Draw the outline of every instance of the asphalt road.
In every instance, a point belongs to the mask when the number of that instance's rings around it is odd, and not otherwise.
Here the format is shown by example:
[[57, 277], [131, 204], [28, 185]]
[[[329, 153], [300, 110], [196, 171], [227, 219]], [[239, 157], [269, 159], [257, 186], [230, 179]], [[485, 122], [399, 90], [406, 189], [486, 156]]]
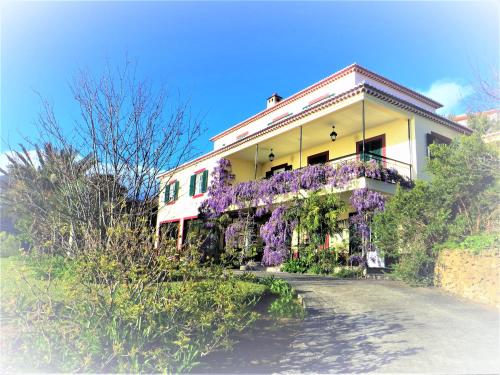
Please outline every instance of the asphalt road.
[[381, 280], [340, 280], [331, 278], [300, 275], [276, 274], [289, 281], [304, 299], [307, 307], [307, 317], [301, 322], [272, 329], [262, 329], [251, 334], [251, 339], [245, 338], [233, 354], [217, 361], [219, 368], [211, 367], [209, 372], [246, 373], [427, 373], [454, 374], [500, 374], [499, 314], [496, 309], [466, 301], [434, 288], [413, 288], [397, 282]]

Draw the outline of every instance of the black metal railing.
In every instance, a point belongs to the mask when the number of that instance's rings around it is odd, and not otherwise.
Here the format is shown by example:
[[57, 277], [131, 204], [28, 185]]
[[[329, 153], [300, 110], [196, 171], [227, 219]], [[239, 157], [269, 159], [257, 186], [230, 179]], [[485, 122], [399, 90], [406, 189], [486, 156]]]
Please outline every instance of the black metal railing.
[[[364, 155], [356, 153], [346, 155], [328, 160], [326, 163], [331, 165], [335, 167], [343, 164], [355, 161], [363, 161], [368, 162], [372, 160], [376, 161], [378, 163], [385, 168], [395, 170], [398, 174], [407, 179], [412, 180], [412, 168], [411, 164], [407, 163], [380, 155], [371, 153], [369, 152], [365, 152]], [[273, 174], [270, 174], [263, 178], [271, 178]], [[306, 166], [299, 168], [300, 169], [305, 168]]]
[[400, 175], [409, 179], [412, 179], [412, 168], [411, 164], [387, 157], [369, 152], [365, 152], [364, 154], [355, 153], [331, 159], [327, 163], [333, 166], [336, 166], [341, 164], [357, 160], [368, 162], [368, 161], [373, 160], [381, 164], [384, 168], [393, 169], [397, 171]]

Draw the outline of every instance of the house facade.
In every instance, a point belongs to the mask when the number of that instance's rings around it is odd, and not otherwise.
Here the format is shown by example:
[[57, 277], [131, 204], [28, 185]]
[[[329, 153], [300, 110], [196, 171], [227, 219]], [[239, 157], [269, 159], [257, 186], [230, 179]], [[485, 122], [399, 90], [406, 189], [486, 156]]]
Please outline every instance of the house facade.
[[[425, 169], [429, 144], [447, 142], [459, 135], [472, 133], [467, 127], [439, 115], [435, 111], [442, 106], [435, 101], [358, 65], [353, 64], [285, 99], [276, 94], [269, 97], [264, 110], [212, 137], [213, 150], [201, 156], [159, 176], [160, 190], [157, 232], [175, 239], [179, 247], [186, 241], [191, 224], [196, 223], [199, 205], [207, 198], [207, 189], [211, 179], [211, 172], [222, 157], [231, 161], [231, 171], [235, 178], [235, 183], [268, 178], [285, 170], [295, 170], [309, 165], [328, 163], [333, 165], [361, 158], [374, 159], [409, 179], [428, 179]], [[364, 187], [389, 195], [394, 193], [396, 186], [392, 183], [360, 177], [349, 187], [345, 187], [345, 196], [355, 187]]]

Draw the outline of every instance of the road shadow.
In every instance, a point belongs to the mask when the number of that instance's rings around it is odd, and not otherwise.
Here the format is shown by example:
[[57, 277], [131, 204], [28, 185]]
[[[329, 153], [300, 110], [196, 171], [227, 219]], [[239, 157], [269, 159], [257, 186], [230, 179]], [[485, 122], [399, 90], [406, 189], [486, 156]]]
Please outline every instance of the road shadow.
[[399, 359], [417, 354], [424, 348], [411, 346], [404, 340], [398, 339], [405, 326], [411, 319], [402, 317], [402, 313], [380, 314], [376, 312], [369, 312], [361, 314], [339, 314], [329, 309], [320, 309], [308, 308], [306, 318], [301, 321], [282, 322], [260, 321], [256, 327], [239, 336], [239, 342], [231, 352], [221, 352], [210, 355], [194, 372], [199, 373], [232, 373], [236, 374], [247, 373], [302, 373], [306, 372], [321, 373], [354, 373], [375, 372], [382, 366]]
[[402, 318], [400, 313], [390, 314], [382, 314], [375, 312], [369, 312], [361, 314], [340, 314], [322, 310], [309, 309], [310, 317], [303, 322], [302, 326], [285, 358], [280, 363], [279, 372], [286, 373], [308, 372], [321, 373], [358, 373], [375, 372], [384, 365], [401, 358], [415, 355], [424, 348], [420, 347], [410, 346], [406, 340], [400, 340], [400, 335], [405, 329], [405, 323], [412, 319]]

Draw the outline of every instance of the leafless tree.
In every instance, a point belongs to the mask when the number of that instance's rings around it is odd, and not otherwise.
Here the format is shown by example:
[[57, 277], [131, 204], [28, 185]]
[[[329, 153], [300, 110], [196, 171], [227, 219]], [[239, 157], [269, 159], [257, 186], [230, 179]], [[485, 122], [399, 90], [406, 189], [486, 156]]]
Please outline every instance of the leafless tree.
[[472, 83], [474, 90], [474, 94], [471, 98], [469, 105], [471, 110], [474, 112], [478, 112], [493, 109], [498, 109], [500, 105], [500, 78], [498, 66], [490, 66], [486, 72], [482, 72], [477, 68], [473, 68], [474, 76], [474, 80]]
[[153, 220], [160, 191], [156, 177], [161, 172], [174, 168], [193, 157], [196, 152], [195, 142], [202, 132], [200, 117], [191, 115], [189, 103], [169, 96], [164, 88], [157, 88], [149, 81], [136, 79], [135, 65], [128, 63], [121, 67], [112, 69], [108, 66], [102, 76], [96, 77], [85, 71], [80, 71], [71, 87], [73, 95], [80, 109], [80, 116], [70, 132], [59, 123], [52, 105], [43, 99], [43, 110], [39, 118], [40, 137], [38, 141], [60, 150], [76, 150], [80, 158], [85, 158], [86, 172], [75, 177], [71, 170], [71, 163], [62, 164], [54, 172], [59, 183], [57, 190], [62, 209], [70, 228], [68, 246], [73, 252], [78, 243], [75, 239], [92, 237], [105, 247], [109, 229], [124, 224], [130, 228], [140, 225], [149, 225], [154, 228]]

